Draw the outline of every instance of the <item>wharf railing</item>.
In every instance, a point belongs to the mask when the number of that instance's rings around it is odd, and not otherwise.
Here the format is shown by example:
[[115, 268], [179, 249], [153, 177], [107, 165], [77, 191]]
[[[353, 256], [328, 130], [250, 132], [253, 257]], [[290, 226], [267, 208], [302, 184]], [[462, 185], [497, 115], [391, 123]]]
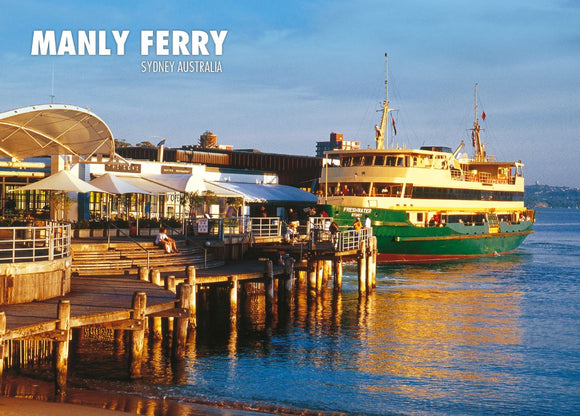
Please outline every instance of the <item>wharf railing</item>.
[[68, 258], [71, 254], [71, 224], [61, 224], [54, 222], [50, 222], [45, 225], [35, 226], [34, 225], [26, 226], [0, 227], [0, 263], [34, 262]]
[[337, 233], [336, 241], [334, 242], [336, 251], [342, 252], [347, 251], [358, 250], [361, 242], [363, 241], [367, 242], [372, 236], [372, 228], [363, 228], [358, 230], [347, 230], [341, 231]]
[[257, 237], [280, 237], [282, 234], [282, 220], [278, 217], [250, 217], [250, 229], [252, 236]]
[[241, 216], [237, 217], [213, 218], [198, 218], [194, 221], [188, 220], [186, 226], [186, 237], [205, 236], [223, 241], [226, 238], [243, 236], [250, 232], [250, 219], [246, 216]]

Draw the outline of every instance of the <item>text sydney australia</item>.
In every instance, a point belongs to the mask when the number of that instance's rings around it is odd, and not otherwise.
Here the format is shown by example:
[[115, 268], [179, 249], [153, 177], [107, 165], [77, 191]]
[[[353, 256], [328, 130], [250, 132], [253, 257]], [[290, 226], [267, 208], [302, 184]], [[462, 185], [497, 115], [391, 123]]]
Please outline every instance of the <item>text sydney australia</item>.
[[[114, 30], [110, 31], [100, 30], [79, 30], [75, 32], [68, 30], [64, 30], [59, 33], [52, 30], [34, 30], [32, 40], [31, 55], [69, 56], [80, 55], [98, 56], [125, 55], [127, 42], [130, 36], [130, 30]], [[140, 34], [140, 56], [177, 57], [196, 56], [201, 57], [212, 56], [222, 56], [225, 40], [228, 34], [227, 30], [192, 31], [172, 30], [142, 30]], [[141, 72], [222, 72], [221, 60], [176, 60], [141, 60]]]

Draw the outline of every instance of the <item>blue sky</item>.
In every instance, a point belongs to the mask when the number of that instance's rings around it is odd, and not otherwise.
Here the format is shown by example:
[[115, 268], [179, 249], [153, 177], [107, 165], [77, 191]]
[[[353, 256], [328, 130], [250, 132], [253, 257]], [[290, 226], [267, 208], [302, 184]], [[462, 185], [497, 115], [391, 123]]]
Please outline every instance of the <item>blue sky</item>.
[[[89, 107], [109, 125], [115, 136], [135, 144], [146, 139], [155, 143], [165, 136], [169, 147], [198, 143], [199, 135], [209, 129], [218, 135], [218, 142], [240, 148], [255, 148], [268, 152], [314, 155], [316, 140], [327, 140], [331, 131], [343, 132], [345, 139], [360, 140], [365, 147], [374, 145], [374, 124], [378, 123], [380, 103], [384, 99], [385, 51], [389, 54], [390, 99], [398, 131], [395, 142], [411, 148], [433, 143], [455, 148], [467, 135], [473, 120], [473, 87], [478, 82], [480, 111], [486, 111], [483, 136], [488, 152], [504, 160], [523, 160], [527, 182], [580, 187], [580, 0], [462, 2], [456, 1], [296, 1], [292, 2], [240, 1], [153, 1], [53, 2], [24, 0], [2, 4], [4, 23], [0, 28], [0, 112], [50, 101], [53, 66], [55, 102]], [[131, 30], [124, 56], [30, 56], [33, 30]], [[228, 30], [222, 56], [196, 57], [141, 57], [139, 36], [141, 30]], [[198, 59], [221, 60], [223, 73], [165, 74], [141, 73], [140, 62], [145, 59]]]

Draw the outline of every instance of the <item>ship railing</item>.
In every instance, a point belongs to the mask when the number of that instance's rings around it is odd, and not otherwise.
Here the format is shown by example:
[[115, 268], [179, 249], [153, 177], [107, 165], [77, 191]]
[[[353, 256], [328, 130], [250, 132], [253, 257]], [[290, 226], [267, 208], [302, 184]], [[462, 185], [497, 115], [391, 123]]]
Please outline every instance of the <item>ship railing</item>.
[[341, 252], [346, 251], [358, 250], [361, 242], [363, 241], [367, 242], [372, 236], [372, 228], [363, 228], [359, 230], [347, 230], [338, 232], [335, 237], [334, 246], [336, 250]]
[[54, 222], [49, 222], [45, 225], [39, 226], [26, 226], [0, 227], [0, 262], [5, 263], [49, 261], [70, 257], [71, 253], [71, 224], [61, 224]]

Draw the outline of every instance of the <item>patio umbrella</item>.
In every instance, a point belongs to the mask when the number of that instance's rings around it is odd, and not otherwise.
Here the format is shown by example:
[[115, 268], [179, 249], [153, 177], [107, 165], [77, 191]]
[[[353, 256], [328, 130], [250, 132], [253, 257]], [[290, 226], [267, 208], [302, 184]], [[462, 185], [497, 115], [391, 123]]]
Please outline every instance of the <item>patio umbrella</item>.
[[120, 194], [137, 193], [150, 194], [150, 193], [132, 184], [113, 174], [109, 173], [105, 173], [105, 174], [94, 179], [90, 181], [90, 184], [102, 189], [107, 192], [113, 194]]
[[[82, 193], [93, 192], [107, 192], [84, 181], [77, 177], [67, 170], [63, 170], [48, 177], [20, 188], [13, 189], [12, 191], [17, 191], [40, 190], [65, 193], [70, 192]], [[51, 199], [51, 213], [54, 208], [52, 198]], [[66, 210], [64, 210], [63, 215], [66, 219]]]
[[[90, 184], [97, 186], [110, 194], [115, 194], [119, 195], [128, 194], [137, 194], [137, 202], [138, 210], [140, 211], [139, 206], [139, 194], [151, 194], [151, 193], [131, 183], [123, 178], [110, 173], [106, 173], [90, 181]], [[137, 234], [139, 229], [139, 220], [140, 212], [138, 212], [137, 215], [136, 222]], [[107, 209], [109, 218], [110, 216], [110, 206]], [[110, 199], [108, 201], [110, 205]]]
[[106, 192], [106, 191], [86, 182], [75, 176], [69, 171], [63, 170], [48, 177], [20, 188], [15, 189], [16, 191], [37, 190], [45, 190], [65, 192], [75, 192], [79, 193], [96, 192]]

